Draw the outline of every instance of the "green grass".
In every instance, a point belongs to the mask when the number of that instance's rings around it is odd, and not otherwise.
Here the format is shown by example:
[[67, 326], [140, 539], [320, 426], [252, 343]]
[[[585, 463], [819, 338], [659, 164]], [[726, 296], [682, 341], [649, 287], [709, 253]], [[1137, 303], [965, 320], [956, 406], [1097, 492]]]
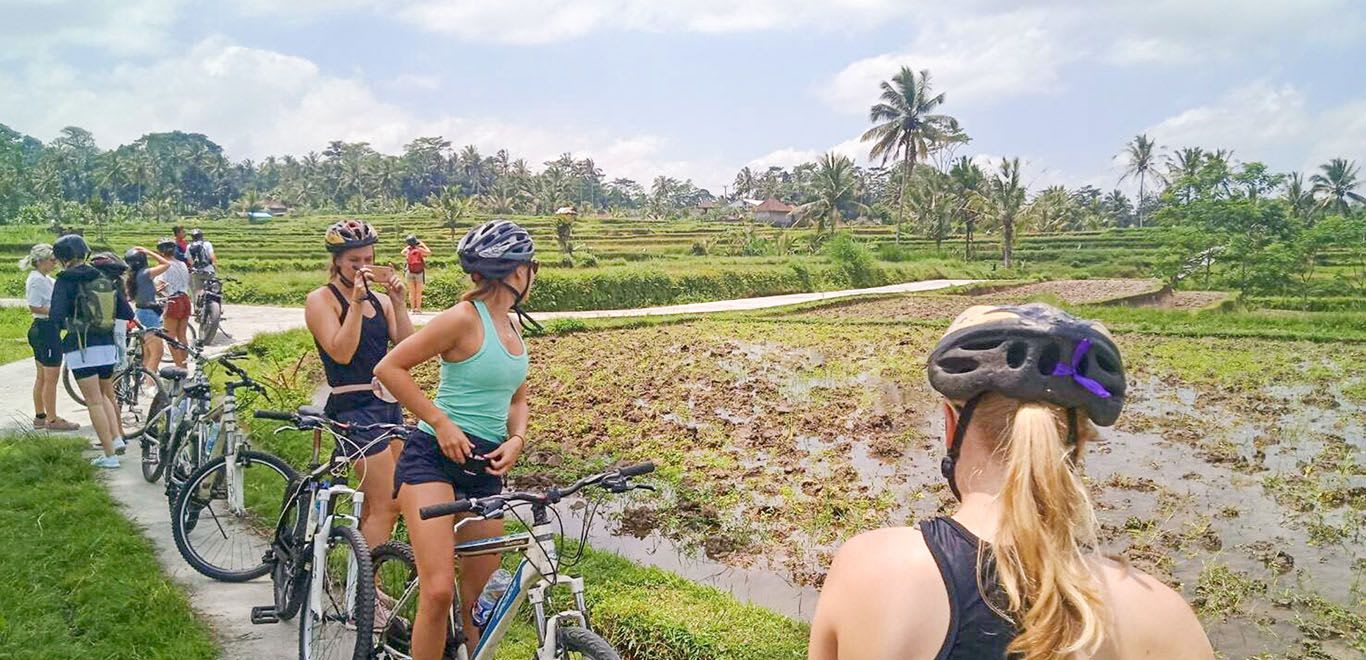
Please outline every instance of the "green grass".
[[32, 321], [32, 316], [27, 307], [0, 307], [0, 364], [5, 364], [22, 359], [31, 358], [33, 354], [27, 340], [27, 333]]
[[215, 658], [219, 652], [208, 626], [195, 616], [183, 591], [160, 573], [151, 544], [122, 516], [81, 455], [83, 439], [36, 436], [0, 437], [0, 526], [6, 537], [0, 545], [0, 658]]

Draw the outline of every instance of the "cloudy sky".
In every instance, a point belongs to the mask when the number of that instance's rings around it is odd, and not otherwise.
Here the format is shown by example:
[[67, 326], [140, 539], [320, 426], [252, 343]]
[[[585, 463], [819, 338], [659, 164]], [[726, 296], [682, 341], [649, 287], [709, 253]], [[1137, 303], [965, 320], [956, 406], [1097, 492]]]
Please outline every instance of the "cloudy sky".
[[435, 134], [491, 152], [502, 146], [536, 164], [566, 151], [593, 157], [610, 175], [646, 179], [658, 173], [688, 177], [718, 193], [740, 166], [791, 165], [832, 149], [866, 160], [858, 139], [880, 82], [904, 65], [927, 70], [973, 141], [960, 154], [1026, 159], [1029, 183], [1115, 186], [1114, 158], [1128, 139], [1145, 130], [1165, 146], [1231, 147], [1240, 160], [1262, 160], [1281, 170], [1306, 169], [1336, 155], [1366, 160], [1366, 3], [1361, 0], [956, 0], [242, 0], [210, 3], [179, 0], [0, 0], [0, 122], [47, 141], [72, 123], [92, 130], [104, 149], [149, 132], [180, 129], [206, 133], [237, 159], [320, 150], [330, 139], [363, 140], [390, 154], [415, 137]]

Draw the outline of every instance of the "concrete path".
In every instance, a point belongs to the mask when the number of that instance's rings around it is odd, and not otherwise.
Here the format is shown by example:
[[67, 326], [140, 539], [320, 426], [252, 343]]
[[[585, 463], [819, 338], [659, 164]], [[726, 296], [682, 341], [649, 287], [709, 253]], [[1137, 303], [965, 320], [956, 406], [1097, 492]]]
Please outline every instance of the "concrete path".
[[[197, 573], [183, 561], [171, 537], [168, 507], [161, 484], [149, 484], [142, 479], [136, 445], [131, 445], [118, 470], [101, 471], [111, 493], [124, 512], [154, 544], [157, 557], [166, 574], [187, 588], [193, 605], [212, 626], [224, 650], [224, 658], [281, 659], [297, 657], [297, 627], [295, 622], [256, 626], [249, 621], [250, 607], [272, 603], [272, 588], [268, 577], [243, 584], [230, 584], [213, 581]], [[761, 309], [855, 296], [927, 291], [975, 282], [972, 280], [931, 280], [864, 289], [796, 294], [638, 309], [541, 313], [537, 319], [584, 318], [695, 314]], [[248, 341], [257, 334], [282, 331], [304, 326], [303, 308], [226, 304], [222, 326], [228, 337], [215, 341], [216, 345]], [[0, 432], [30, 428], [32, 410], [31, 395], [34, 367], [31, 360], [24, 360], [0, 366]], [[84, 425], [76, 434], [93, 439], [85, 408], [70, 398], [59, 384], [58, 409], [60, 416]], [[0, 306], [24, 305], [20, 299], [0, 299]], [[431, 312], [414, 316], [419, 325], [434, 316]]]
[[[254, 626], [248, 618], [252, 606], [271, 604], [273, 599], [271, 583], [268, 577], [241, 584], [216, 582], [197, 573], [184, 562], [171, 537], [169, 511], [162, 484], [149, 484], [142, 478], [136, 443], [130, 445], [119, 469], [98, 471], [124, 514], [139, 527], [154, 546], [159, 563], [167, 575], [187, 589], [193, 606], [212, 627], [224, 651], [222, 658], [248, 660], [297, 658], [298, 629], [296, 622]], [[34, 367], [32, 361], [25, 360], [0, 366], [0, 405], [5, 412], [0, 421], [0, 431], [13, 431], [30, 426], [32, 414], [31, 393]], [[82, 424], [82, 429], [74, 434], [94, 439], [85, 408], [71, 399], [59, 384], [58, 391], [58, 412], [65, 418]], [[93, 458], [97, 453], [91, 449], [86, 455]]]

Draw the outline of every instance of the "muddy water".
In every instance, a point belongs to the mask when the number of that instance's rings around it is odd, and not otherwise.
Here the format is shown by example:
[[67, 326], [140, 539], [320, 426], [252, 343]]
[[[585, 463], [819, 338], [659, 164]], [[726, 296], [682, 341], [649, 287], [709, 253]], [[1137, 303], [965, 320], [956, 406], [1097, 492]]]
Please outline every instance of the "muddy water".
[[[720, 589], [743, 601], [795, 618], [809, 621], [813, 615], [819, 592], [813, 587], [796, 585], [776, 570], [759, 565], [746, 567], [733, 566], [709, 559], [701, 552], [686, 549], [655, 531], [639, 538], [623, 531], [617, 522], [623, 514], [620, 508], [611, 509], [605, 504], [589, 525], [589, 543], [594, 549], [615, 552], [636, 562], [667, 570], [693, 581]], [[564, 524], [565, 540], [578, 539], [583, 530], [587, 509], [580, 501], [559, 507]]]

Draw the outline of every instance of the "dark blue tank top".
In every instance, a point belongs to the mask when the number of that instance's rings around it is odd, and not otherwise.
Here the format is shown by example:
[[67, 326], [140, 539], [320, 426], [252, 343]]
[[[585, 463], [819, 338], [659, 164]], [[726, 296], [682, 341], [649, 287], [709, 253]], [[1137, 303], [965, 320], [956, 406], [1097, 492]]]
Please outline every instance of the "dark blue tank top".
[[[315, 337], [315, 341], [329, 386], [336, 387], [347, 385], [368, 384], [372, 381], [374, 368], [387, 353], [389, 342], [389, 332], [382, 305], [372, 292], [367, 294], [367, 298], [374, 306], [376, 313], [371, 319], [363, 316], [358, 346], [349, 364], [339, 364], [325, 351]], [[326, 407], [329, 415], [338, 409], [352, 408], [354, 403], [364, 404], [375, 398], [370, 392], [354, 392], [330, 396]], [[330, 282], [328, 287], [339, 301], [342, 310], [340, 318], [344, 319], [351, 302]]]
[[[944, 516], [920, 522], [920, 528], [927, 546], [934, 558], [946, 588], [950, 607], [950, 620], [947, 633], [936, 660], [1005, 659], [1007, 647], [1017, 633], [1013, 624], [990, 607], [979, 588], [978, 569], [978, 555], [980, 540], [955, 520]], [[998, 604], [1005, 602], [995, 578], [995, 563], [988, 546], [984, 548], [981, 583], [991, 592], [986, 596]]]

